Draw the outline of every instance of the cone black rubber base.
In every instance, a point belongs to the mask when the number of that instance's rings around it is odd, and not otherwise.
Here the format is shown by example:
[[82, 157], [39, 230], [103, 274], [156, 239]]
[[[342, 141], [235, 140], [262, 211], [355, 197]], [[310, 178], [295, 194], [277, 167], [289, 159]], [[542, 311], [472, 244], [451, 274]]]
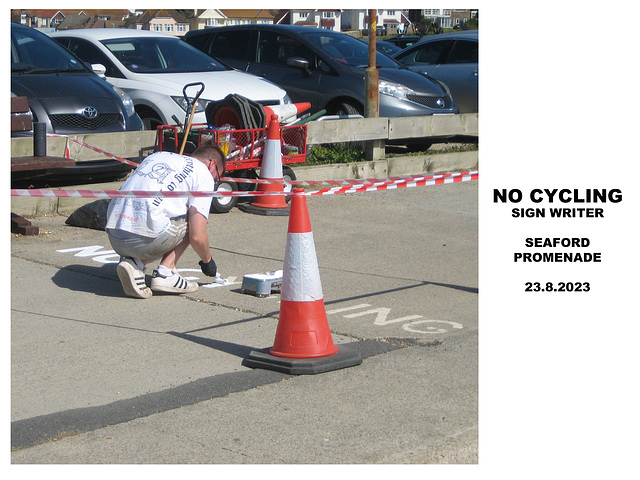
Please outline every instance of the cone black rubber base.
[[290, 206], [285, 207], [281, 208], [268, 208], [255, 206], [249, 203], [244, 203], [237, 206], [237, 208], [244, 212], [249, 213], [267, 216], [288, 216], [290, 212]]
[[272, 370], [293, 375], [306, 375], [317, 374], [358, 365], [362, 363], [362, 358], [360, 352], [354, 345], [348, 344], [338, 345], [338, 352], [330, 356], [322, 357], [300, 359], [296, 359], [273, 356], [269, 352], [270, 348], [251, 351], [249, 355], [242, 363], [243, 366]]

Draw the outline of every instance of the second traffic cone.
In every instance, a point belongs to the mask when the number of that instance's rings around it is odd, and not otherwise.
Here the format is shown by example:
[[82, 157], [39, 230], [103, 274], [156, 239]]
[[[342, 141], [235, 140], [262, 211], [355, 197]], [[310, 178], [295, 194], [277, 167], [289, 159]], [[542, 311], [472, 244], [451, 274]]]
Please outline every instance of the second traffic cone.
[[267, 107], [263, 107], [266, 114], [271, 118], [272, 115], [277, 115], [279, 123], [287, 123], [296, 119], [297, 115], [311, 108], [311, 104], [307, 101], [302, 103], [296, 103], [279, 105]]
[[292, 374], [314, 374], [357, 365], [363, 362], [360, 353], [351, 343], [338, 347], [334, 345], [327, 320], [315, 249], [304, 190], [300, 188], [294, 188], [292, 196], [282, 282], [280, 314], [273, 348], [261, 351], [252, 351], [242, 364], [246, 366], [269, 369]]
[[[267, 130], [267, 137], [261, 164], [259, 178], [270, 180], [283, 180], [282, 155], [281, 139], [278, 118], [276, 115], [272, 115]], [[289, 215], [289, 206], [286, 201], [284, 195], [275, 193], [272, 195], [264, 195], [256, 196], [254, 200], [249, 204], [243, 204], [238, 207], [245, 212], [266, 215]], [[257, 192], [284, 192], [284, 183], [275, 182], [266, 184], [258, 183]]]

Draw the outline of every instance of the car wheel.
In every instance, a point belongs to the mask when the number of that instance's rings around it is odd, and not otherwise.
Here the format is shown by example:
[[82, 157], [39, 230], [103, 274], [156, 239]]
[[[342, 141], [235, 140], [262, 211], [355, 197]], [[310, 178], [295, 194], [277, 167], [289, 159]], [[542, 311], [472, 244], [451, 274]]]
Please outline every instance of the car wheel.
[[336, 115], [363, 115], [359, 108], [355, 104], [348, 102], [343, 102], [338, 104], [336, 108]]
[[[237, 203], [239, 197], [231, 196], [220, 196], [222, 197], [213, 196], [210, 212], [213, 213], [228, 213]], [[216, 191], [226, 192], [237, 191], [238, 187], [235, 182], [227, 181], [223, 181], [216, 184]]]
[[[283, 166], [283, 179], [285, 182], [290, 180], [292, 181], [296, 180], [296, 176], [293, 170], [288, 166]], [[284, 192], [291, 192], [292, 188], [293, 188], [292, 185], [286, 185], [285, 183], [284, 188]], [[291, 199], [291, 195], [287, 195], [285, 198], [286, 203], [289, 203]]]
[[135, 111], [140, 117], [143, 123], [144, 130], [156, 130], [158, 126], [163, 124], [163, 123], [156, 113], [153, 110], [145, 108], [140, 108]]

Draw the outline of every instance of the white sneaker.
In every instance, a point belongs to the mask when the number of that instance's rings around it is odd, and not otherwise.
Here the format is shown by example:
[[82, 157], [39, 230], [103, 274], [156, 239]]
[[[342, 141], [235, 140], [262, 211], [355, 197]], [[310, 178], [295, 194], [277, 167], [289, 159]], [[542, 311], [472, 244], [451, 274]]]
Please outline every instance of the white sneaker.
[[176, 293], [180, 294], [185, 293], [191, 293], [197, 291], [200, 286], [195, 282], [188, 281], [179, 275], [175, 269], [172, 270], [173, 275], [169, 276], [164, 276], [156, 270], [153, 271], [150, 288], [154, 291], [169, 293]]
[[137, 298], [148, 298], [152, 296], [152, 290], [146, 285], [144, 272], [138, 267], [134, 259], [126, 257], [122, 257], [116, 269], [119, 278], [123, 287], [125, 294], [130, 297]]

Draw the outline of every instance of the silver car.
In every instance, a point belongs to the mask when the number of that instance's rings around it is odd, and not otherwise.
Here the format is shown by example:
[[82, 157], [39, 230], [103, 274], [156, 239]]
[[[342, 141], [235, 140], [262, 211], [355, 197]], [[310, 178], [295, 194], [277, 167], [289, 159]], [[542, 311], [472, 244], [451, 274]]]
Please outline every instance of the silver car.
[[393, 55], [393, 58], [403, 64], [411, 70], [436, 79], [444, 83], [448, 86], [455, 101], [459, 108], [461, 113], [478, 113], [478, 30], [461, 31], [427, 36], [418, 42]]

